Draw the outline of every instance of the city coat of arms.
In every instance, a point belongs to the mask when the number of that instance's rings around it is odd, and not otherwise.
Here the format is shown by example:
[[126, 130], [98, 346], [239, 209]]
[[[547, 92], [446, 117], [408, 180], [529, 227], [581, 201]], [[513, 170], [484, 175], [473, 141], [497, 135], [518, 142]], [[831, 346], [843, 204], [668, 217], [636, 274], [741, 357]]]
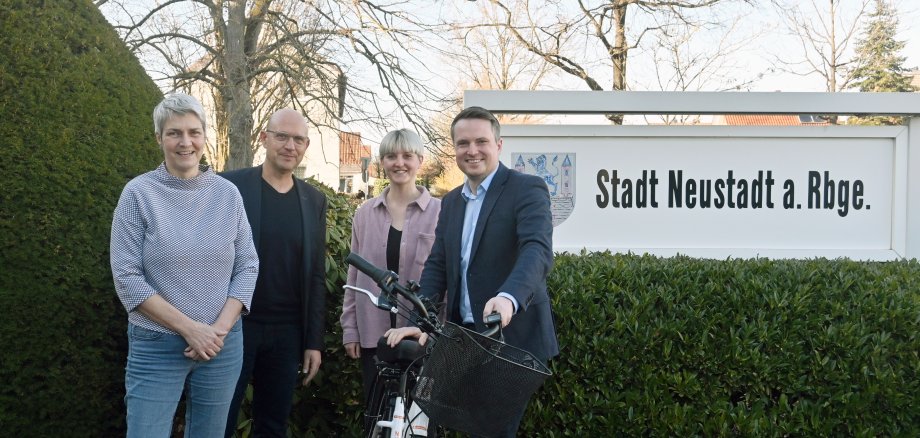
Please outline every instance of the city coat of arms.
[[569, 217], [574, 208], [575, 202], [575, 170], [576, 158], [574, 153], [511, 153], [511, 159], [514, 169], [522, 173], [538, 176], [546, 183], [550, 196], [553, 221], [553, 226], [557, 226]]

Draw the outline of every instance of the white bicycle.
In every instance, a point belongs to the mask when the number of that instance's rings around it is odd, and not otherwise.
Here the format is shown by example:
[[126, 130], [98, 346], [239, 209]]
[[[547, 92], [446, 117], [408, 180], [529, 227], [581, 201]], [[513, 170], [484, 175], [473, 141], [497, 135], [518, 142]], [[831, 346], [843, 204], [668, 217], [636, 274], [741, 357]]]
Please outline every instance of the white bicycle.
[[[365, 411], [365, 438], [390, 438], [437, 437], [437, 428], [434, 423], [449, 429], [476, 435], [494, 435], [505, 427], [506, 419], [525, 405], [533, 393], [551, 373], [544, 363], [525, 351], [506, 344], [500, 340], [500, 314], [494, 313], [483, 319], [487, 329], [482, 334], [450, 323], [441, 324], [437, 318], [437, 309], [433, 302], [417, 295], [418, 284], [412, 281], [399, 285], [397, 274], [377, 268], [352, 252], [345, 260], [375, 281], [382, 291], [379, 296], [360, 288], [346, 285], [345, 288], [365, 294], [377, 308], [405, 317], [431, 336], [424, 347], [415, 339], [407, 337], [394, 347], [390, 347], [383, 336], [378, 342], [376, 360], [378, 371]], [[400, 295], [411, 304], [411, 309], [399, 301]]]

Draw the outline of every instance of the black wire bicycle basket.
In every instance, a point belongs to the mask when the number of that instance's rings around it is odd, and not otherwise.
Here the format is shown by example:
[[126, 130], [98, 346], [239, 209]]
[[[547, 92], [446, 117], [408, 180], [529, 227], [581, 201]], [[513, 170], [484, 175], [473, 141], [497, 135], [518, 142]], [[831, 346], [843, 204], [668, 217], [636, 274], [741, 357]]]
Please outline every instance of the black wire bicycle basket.
[[433, 421], [450, 429], [476, 435], [495, 435], [506, 429], [509, 418], [518, 415], [533, 394], [552, 373], [542, 361], [526, 351], [451, 323], [446, 323], [422, 369], [413, 392], [413, 399]]

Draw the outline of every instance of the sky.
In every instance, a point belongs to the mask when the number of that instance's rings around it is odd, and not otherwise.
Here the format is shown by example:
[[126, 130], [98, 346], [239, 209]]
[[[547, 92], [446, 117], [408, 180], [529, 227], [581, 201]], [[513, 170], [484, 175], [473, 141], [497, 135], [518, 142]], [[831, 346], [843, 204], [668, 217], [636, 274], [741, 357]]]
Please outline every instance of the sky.
[[[726, 45], [738, 44], [718, 73], [722, 78], [696, 87], [701, 91], [725, 90], [732, 84], [742, 84], [738, 91], [825, 92], [825, 80], [817, 74], [800, 75], [789, 72], [779, 60], [794, 62], [803, 59], [798, 42], [783, 26], [779, 11], [766, 0], [759, 0], [753, 5], [729, 4], [711, 13], [705, 12], [699, 17], [712, 20], [714, 15], [727, 22], [739, 16], [736, 26], [729, 32], [724, 28], [708, 33], [701, 32], [683, 46], [698, 54], [719, 43], [720, 35], [728, 34]], [[893, 0], [899, 15], [898, 39], [906, 44], [901, 54], [906, 57], [905, 68], [920, 68], [920, 0]], [[643, 44], [630, 52], [627, 70], [627, 81], [631, 90], [663, 90], [656, 80], [656, 68], [653, 58], [654, 39], [646, 36]], [[458, 17], [462, 20], [475, 20], [482, 15], [480, 8], [487, 2], [438, 2], [439, 6], [428, 9], [427, 13], [444, 17]], [[456, 60], [440, 58], [435, 64], [433, 84], [448, 92], [458, 92], [455, 87], [463, 80], [456, 70], [467, 66], [457, 65]], [[541, 88], [569, 90], [588, 90], [584, 82], [564, 73], [557, 73]], [[851, 23], [855, 14], [854, 8], [858, 0], [839, 0], [838, 27]], [[587, 123], [608, 124], [607, 120], [601, 116], [569, 116], [550, 118], [549, 123]], [[589, 71], [608, 90], [611, 74], [605, 74], [609, 66], [599, 65]], [[631, 30], [653, 25], [634, 7], [630, 20]], [[383, 133], [375, 134], [373, 127], [356, 127], [371, 145]], [[626, 122], [632, 124], [645, 124], [647, 119], [640, 116], [629, 116]], [[811, 6], [809, 0], [787, 0], [786, 4], [798, 4], [806, 10]], [[826, 10], [827, 0], [815, 0], [821, 10]], [[856, 42], [854, 37], [845, 54], [852, 52]], [[595, 57], [602, 58], [603, 54], [594, 53]], [[589, 54], [591, 49], [585, 48], [585, 54]], [[631, 39], [639, 32], [634, 30]], [[564, 5], [575, 5], [571, 2]]]
[[[784, 29], [777, 8], [771, 5], [768, 0], [756, 0], [753, 5], [726, 2], [724, 7], [703, 9], [699, 16], [700, 20], [713, 20], [722, 22], [726, 27], [733, 18], [738, 17], [738, 24], [728, 34], [727, 40], [741, 43], [737, 51], [726, 57], [731, 59], [731, 68], [727, 68], [729, 77], [740, 82], [750, 81], [750, 85], [742, 89], [752, 91], [824, 91], [824, 81], [819, 75], [800, 76], [784, 72], [777, 58], [794, 61], [802, 59], [798, 42]], [[920, 67], [920, 0], [893, 0], [900, 17], [898, 39], [905, 42], [907, 47], [901, 53], [908, 58], [905, 67], [912, 68]], [[632, 90], [656, 90], [655, 83], [649, 77], [654, 76], [655, 64], [650, 60], [655, 44], [654, 37], [647, 35], [640, 46], [630, 52], [627, 70], [627, 81]], [[709, 33], [701, 32], [683, 46], [698, 53], [705, 52], [718, 43], [718, 36], [725, 29], [718, 29]], [[632, 44], [642, 27], [655, 25], [634, 6], [628, 21], [630, 31], [626, 37]], [[840, 9], [838, 16], [841, 25], [851, 22], [855, 12], [854, 7], [860, 0], [838, 0]], [[477, 12], [477, 2], [466, 2], [461, 9], [461, 15], [474, 16]], [[810, 0], [785, 0], [787, 4], [798, 4], [806, 11], [810, 10]], [[588, 87], [576, 80], [568, 83], [572, 88], [584, 90]], [[814, 0], [822, 11], [827, 9], [828, 0]], [[718, 84], [710, 84], [703, 88], [708, 91], [718, 89]], [[855, 37], [847, 52], [851, 52], [855, 44]], [[596, 74], [602, 69], [593, 69], [591, 73]], [[601, 73], [598, 78], [607, 78]]]
[[[680, 47], [692, 53], [705, 53], [718, 43], [721, 35], [728, 35], [726, 45], [736, 44], [731, 53], [720, 67], [702, 75], [701, 83], [693, 85], [689, 90], [697, 89], [709, 91], [727, 89], [733, 84], [740, 84], [739, 91], [824, 91], [824, 80], [816, 74], [801, 76], [782, 71], [778, 58], [793, 61], [801, 58], [795, 40], [783, 30], [777, 10], [766, 0], [757, 0], [753, 6], [727, 3], [721, 8], [701, 10], [699, 19], [731, 23], [737, 17], [736, 25], [728, 32], [726, 26], [707, 33], [701, 31]], [[656, 43], [652, 37], [646, 36], [640, 46], [630, 52], [627, 70], [627, 81], [632, 90], [659, 90], [673, 85], [659, 83], [658, 76], [667, 81], [667, 73], [657, 76], [654, 60]], [[461, 69], [469, 68], [458, 60], [438, 54], [422, 54], [420, 58], [431, 61], [423, 65], [414, 66], [417, 73], [427, 76], [426, 81], [443, 93], [456, 95], [462, 91], [457, 86], [462, 83]], [[900, 19], [898, 38], [907, 44], [902, 53], [907, 59], [905, 66], [909, 68], [920, 68], [920, 0], [894, 0]], [[435, 3], [428, 0], [409, 0], [417, 6], [416, 10], [426, 18], [458, 18], [464, 21], [475, 21], [482, 16], [481, 8], [488, 3], [484, 0], [474, 1], [444, 0]], [[374, 147], [387, 130], [402, 126], [406, 122], [396, 119], [388, 126], [354, 124], [343, 126], [343, 130], [360, 131], [366, 143]], [[557, 71], [542, 88], [570, 90], [586, 90], [587, 86], [581, 80]], [[634, 38], [643, 26], [654, 24], [636, 8], [632, 8], [630, 23], [632, 31], [629, 38]], [[610, 66], [600, 62], [589, 71], [603, 84], [610, 84]], [[843, 21], [848, 21], [853, 15], [852, 7], [860, 0], [840, 0]], [[598, 47], [585, 46], [579, 56], [603, 58]], [[376, 84], [376, 78], [372, 69], [365, 68], [364, 84]], [[607, 123], [603, 118], [580, 118], [573, 123]], [[809, 0], [786, 0], [788, 4], [808, 5]], [[822, 8], [828, 0], [815, 0]], [[561, 2], [573, 8], [574, 2]], [[381, 89], [379, 95], [387, 95]]]

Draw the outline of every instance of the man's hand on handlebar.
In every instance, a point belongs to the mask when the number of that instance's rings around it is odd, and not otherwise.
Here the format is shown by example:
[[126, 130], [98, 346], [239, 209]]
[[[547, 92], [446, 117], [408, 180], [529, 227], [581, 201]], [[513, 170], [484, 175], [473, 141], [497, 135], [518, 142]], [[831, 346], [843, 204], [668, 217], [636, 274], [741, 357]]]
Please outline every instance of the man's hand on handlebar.
[[418, 338], [419, 345], [425, 345], [429, 335], [423, 332], [418, 327], [410, 326], [400, 328], [390, 329], [383, 334], [387, 337], [387, 344], [391, 347], [395, 347], [400, 341], [406, 337], [413, 337]]
[[514, 306], [511, 300], [502, 296], [496, 296], [487, 301], [484, 307], [483, 314], [484, 319], [491, 313], [496, 312], [501, 315], [501, 327], [505, 328], [510, 322], [514, 312]]

